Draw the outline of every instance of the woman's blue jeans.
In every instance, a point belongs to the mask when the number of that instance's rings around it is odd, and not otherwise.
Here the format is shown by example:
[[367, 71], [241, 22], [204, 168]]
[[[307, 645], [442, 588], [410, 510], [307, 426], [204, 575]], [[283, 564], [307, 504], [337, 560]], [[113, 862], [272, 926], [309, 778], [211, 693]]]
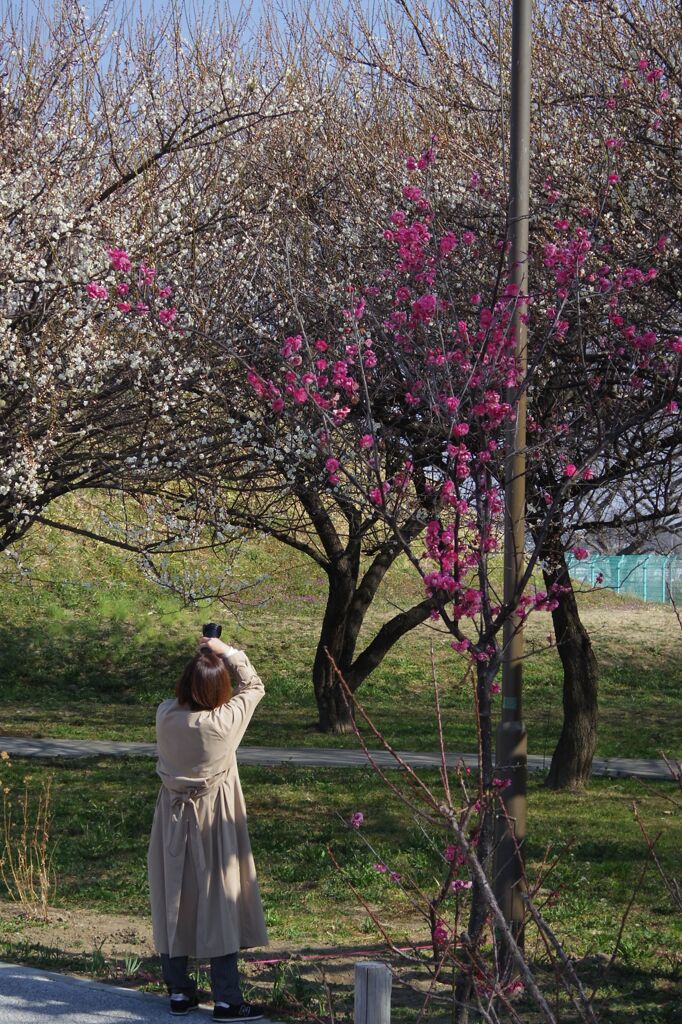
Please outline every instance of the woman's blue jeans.
[[[212, 991], [214, 1002], [222, 1002], [232, 1005], [243, 1003], [243, 997], [240, 989], [239, 974], [237, 963], [238, 954], [235, 952], [227, 955], [210, 958], [210, 974]], [[196, 994], [197, 984], [187, 973], [188, 956], [171, 957], [166, 954], [161, 954], [161, 961], [163, 977], [170, 993], [180, 993], [191, 998]]]

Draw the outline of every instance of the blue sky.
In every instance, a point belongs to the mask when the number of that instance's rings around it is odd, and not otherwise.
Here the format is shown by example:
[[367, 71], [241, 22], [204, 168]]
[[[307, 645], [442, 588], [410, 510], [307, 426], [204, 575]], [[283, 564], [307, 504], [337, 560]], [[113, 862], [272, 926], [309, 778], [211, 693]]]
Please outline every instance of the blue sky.
[[[150, 15], [155, 11], [160, 12], [170, 5], [161, 0], [90, 0], [0, 0], [0, 12], [4, 17], [9, 10], [15, 15], [22, 11], [25, 28], [32, 27], [37, 17], [49, 18], [51, 11], [67, 3], [84, 10], [91, 18], [105, 11], [109, 11], [109, 23], [112, 29], [116, 27], [117, 20], [124, 14], [133, 19]], [[308, 13], [312, 5], [318, 1], [323, 10], [337, 4], [341, 6], [347, 2], [349, 6], [352, 0], [272, 0], [175, 0], [176, 5], [184, 7], [186, 26], [196, 26], [203, 18], [210, 19], [216, 11], [234, 14], [249, 9], [249, 19], [256, 26], [263, 10], [267, 8], [280, 16], [282, 25], [286, 25], [285, 17], [287, 9]], [[381, 0], [359, 0], [374, 27], [380, 33], [378, 11], [382, 6]], [[399, 5], [394, 4], [393, 15], [401, 17]]]
[[[155, 9], [160, 9], [164, 7], [164, 3], [159, 0], [108, 0], [80, 0], [78, 5], [91, 14], [101, 12], [106, 6], [114, 16], [124, 10], [138, 11], [143, 15], [150, 13]], [[40, 8], [47, 11], [54, 6], [58, 6], [58, 0], [0, 0], [0, 8], [3, 13], [9, 8], [17, 11], [22, 8], [28, 13], [37, 13]], [[240, 6], [246, 6], [232, 0], [211, 0], [184, 0], [188, 15], [200, 15], [201, 9], [212, 10], [218, 3], [225, 11], [238, 10]], [[252, 0], [251, 7], [253, 17], [257, 18], [261, 9], [261, 0]]]
[[[33, 22], [41, 11], [49, 16], [50, 11], [65, 2], [79, 6], [92, 17], [106, 10], [110, 12], [110, 19], [114, 24], [122, 13], [146, 16], [167, 6], [163, 0], [92, 0], [0, 0], [0, 11], [4, 17], [8, 10], [16, 14], [22, 10], [28, 23]], [[177, 4], [184, 6], [187, 24], [195, 24], [202, 20], [202, 16], [209, 17], [217, 10], [229, 13], [235, 13], [248, 8], [250, 12], [250, 18], [256, 25], [264, 8], [269, 7], [271, 11], [280, 12], [283, 18], [287, 8], [306, 12], [310, 10], [311, 4], [305, 0], [234, 0], [176, 0]], [[361, 0], [363, 8], [371, 15], [376, 13], [376, 0]], [[343, 4], [345, 0], [319, 0], [322, 7], [333, 2]], [[399, 9], [396, 5], [394, 13], [399, 14]]]
[[[113, 29], [121, 15], [125, 14], [134, 20], [150, 15], [155, 11], [160, 12], [167, 6], [163, 0], [108, 0], [65, 0], [81, 8], [92, 18], [106, 10], [109, 14], [109, 23]], [[251, 9], [249, 18], [256, 26], [264, 6], [268, 5], [268, 0], [253, 0], [243, 3], [233, 0], [176, 0], [177, 4], [183, 6], [185, 11], [185, 20], [188, 26], [195, 26], [202, 21], [202, 17], [210, 18], [217, 9], [222, 12], [235, 14], [243, 9]], [[64, 0], [0, 0], [0, 13], [3, 19], [9, 11], [16, 17], [19, 12], [23, 13], [24, 30], [34, 29], [36, 19], [43, 20], [50, 17], [50, 11], [61, 6]], [[308, 7], [304, 0], [274, 0], [271, 6], [276, 9], [299, 3], [304, 10]]]

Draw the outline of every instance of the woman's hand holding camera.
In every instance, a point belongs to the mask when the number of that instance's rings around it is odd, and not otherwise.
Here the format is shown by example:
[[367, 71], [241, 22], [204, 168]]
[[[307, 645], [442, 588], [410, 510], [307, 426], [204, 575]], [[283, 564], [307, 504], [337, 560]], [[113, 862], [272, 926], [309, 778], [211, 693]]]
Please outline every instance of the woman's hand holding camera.
[[199, 649], [208, 648], [214, 653], [221, 657], [228, 657], [237, 652], [237, 648], [228, 645], [216, 637], [210, 637], [202, 636], [199, 641]]

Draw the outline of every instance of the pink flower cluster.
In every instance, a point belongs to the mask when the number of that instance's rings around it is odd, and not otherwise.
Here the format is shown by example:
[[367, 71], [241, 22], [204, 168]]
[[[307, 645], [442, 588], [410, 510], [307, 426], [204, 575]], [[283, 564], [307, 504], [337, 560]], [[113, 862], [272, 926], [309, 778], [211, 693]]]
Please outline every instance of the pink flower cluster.
[[460, 846], [453, 844], [448, 844], [443, 851], [443, 858], [449, 863], [458, 865], [462, 865], [466, 863], [466, 856]]
[[456, 879], [451, 882], [450, 886], [451, 892], [458, 892], [467, 890], [471, 889], [473, 884], [471, 880]]
[[114, 247], [109, 247], [107, 251], [112, 267], [116, 270], [127, 274], [132, 268], [132, 263], [129, 255], [126, 250]]
[[109, 296], [109, 291], [105, 285], [93, 281], [86, 285], [86, 291], [89, 298], [97, 300], [106, 300]]
[[340, 467], [340, 463], [336, 458], [330, 457], [325, 461], [325, 468], [328, 475], [327, 477], [329, 485], [334, 486], [339, 483], [339, 478], [338, 471]]
[[[138, 265], [136, 277], [134, 276], [132, 259], [126, 249], [112, 246], [106, 250], [112, 269], [118, 273], [128, 275], [128, 280], [119, 281], [114, 288], [115, 308], [121, 314], [135, 313], [141, 316], [149, 314], [154, 309], [150, 299], [165, 300], [171, 296], [173, 289], [168, 285], [161, 287], [157, 285], [157, 272], [155, 267], [142, 262]], [[106, 285], [96, 281], [91, 281], [86, 286], [86, 293], [91, 300], [104, 301], [111, 299], [109, 290]], [[175, 306], [166, 306], [158, 309], [158, 322], [168, 329], [177, 321], [178, 311]]]
[[378, 873], [387, 874], [390, 880], [391, 881], [397, 884], [401, 881], [402, 877], [398, 872], [389, 870], [389, 868], [382, 862], [373, 864], [373, 869]]

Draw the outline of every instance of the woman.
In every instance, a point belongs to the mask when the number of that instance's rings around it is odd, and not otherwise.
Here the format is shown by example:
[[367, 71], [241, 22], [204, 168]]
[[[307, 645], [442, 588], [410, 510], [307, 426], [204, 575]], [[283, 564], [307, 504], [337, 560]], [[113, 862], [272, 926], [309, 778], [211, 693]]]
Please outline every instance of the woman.
[[187, 957], [210, 958], [215, 1019], [223, 1022], [262, 1019], [263, 1010], [244, 1001], [240, 990], [237, 957], [239, 949], [265, 945], [268, 941], [247, 827], [245, 806], [236, 765], [236, 751], [257, 704], [264, 695], [264, 687], [245, 653], [214, 638], [201, 638], [199, 651], [187, 665], [176, 687], [176, 698], [161, 702], [156, 717], [158, 759], [157, 771], [162, 781], [150, 837], [148, 865], [154, 943], [161, 957], [164, 980], [171, 995], [170, 1013], [181, 1016], [198, 1006], [195, 982], [187, 975]]

